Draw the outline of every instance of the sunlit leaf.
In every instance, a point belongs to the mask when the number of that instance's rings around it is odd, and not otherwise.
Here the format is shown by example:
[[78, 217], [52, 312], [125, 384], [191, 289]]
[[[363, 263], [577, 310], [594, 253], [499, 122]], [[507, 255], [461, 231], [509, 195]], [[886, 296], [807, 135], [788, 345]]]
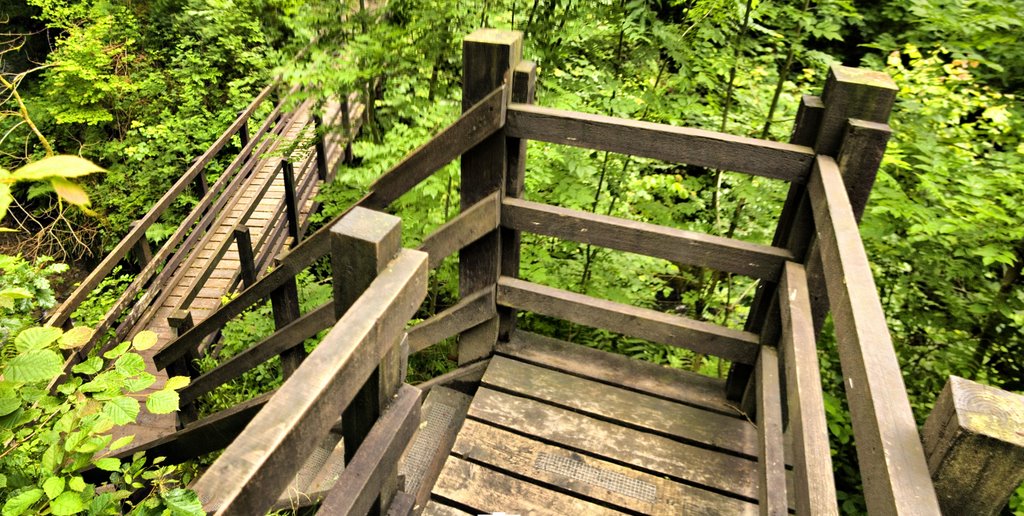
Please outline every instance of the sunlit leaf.
[[75, 178], [99, 172], [104, 172], [104, 169], [86, 159], [71, 155], [57, 155], [44, 158], [26, 165], [14, 171], [11, 175], [16, 181], [37, 181], [55, 177], [66, 178]]

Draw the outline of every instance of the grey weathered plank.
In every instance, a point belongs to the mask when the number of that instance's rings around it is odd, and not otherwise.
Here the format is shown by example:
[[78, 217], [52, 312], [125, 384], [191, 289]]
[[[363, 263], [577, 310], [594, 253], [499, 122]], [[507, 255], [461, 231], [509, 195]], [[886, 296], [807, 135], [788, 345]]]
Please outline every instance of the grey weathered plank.
[[498, 283], [497, 298], [499, 305], [537, 313], [657, 342], [677, 346], [743, 363], [754, 363], [759, 346], [757, 335], [683, 317], [609, 301], [502, 276]]
[[502, 202], [501, 219], [503, 227], [665, 259], [677, 263], [699, 266], [776, 282], [783, 263], [794, 256], [784, 249], [652, 224], [574, 210], [509, 197]]
[[501, 512], [508, 514], [553, 515], [584, 514], [598, 516], [623, 514], [621, 512], [606, 508], [588, 501], [543, 488], [531, 483], [503, 474], [482, 466], [450, 456], [434, 489], [434, 495], [474, 508], [476, 514], [487, 514]]
[[194, 485], [206, 507], [216, 510], [218, 514], [259, 514], [270, 507], [293, 476], [310, 447], [336, 423], [338, 408], [347, 406], [377, 366], [385, 353], [401, 337], [406, 322], [415, 312], [426, 293], [426, 254], [405, 249], [374, 282], [325, 337], [319, 346], [301, 365], [291, 381], [285, 383], [243, 432]]
[[[618, 424], [667, 436], [701, 446], [719, 448], [756, 460], [758, 456], [757, 429], [747, 421], [660, 399], [516, 361], [496, 355], [491, 362], [482, 380], [483, 385], [499, 390], [514, 393]], [[779, 438], [783, 434], [779, 428]]]
[[495, 133], [504, 126], [505, 112], [504, 100], [505, 86], [488, 89], [489, 94], [481, 98], [479, 102], [467, 108], [461, 117], [425, 143], [407, 155], [397, 164], [375, 181], [370, 187], [370, 194], [359, 204], [372, 209], [383, 209], [442, 167]]
[[774, 515], [779, 516], [788, 514], [785, 457], [783, 438], [782, 403], [777, 349], [766, 345], [760, 352], [756, 366], [757, 390], [757, 412], [758, 422], [757, 435], [759, 455], [758, 459], [759, 483], [759, 507], [761, 515]]
[[415, 507], [415, 498], [411, 495], [400, 490], [395, 496], [387, 511], [387, 516], [411, 516]]
[[753, 504], [676, 482], [654, 475], [550, 445], [470, 419], [465, 423], [452, 452], [461, 458], [477, 463], [484, 463], [492, 469], [503, 471], [579, 495], [598, 500], [617, 509], [652, 515], [676, 516], [682, 514], [708, 515], [731, 514], [757, 514], [757, 507]]
[[1011, 494], [1024, 482], [1024, 396], [954, 376], [950, 376], [922, 430], [925, 451], [943, 514], [997, 515], [1003, 511]]
[[793, 454], [794, 497], [797, 513], [821, 515], [838, 514], [828, 431], [825, 415], [817, 352], [809, 298], [809, 291], [803, 266], [795, 263], [787, 263], [778, 288], [778, 302], [781, 318], [781, 336], [779, 345], [784, 363], [787, 407]]
[[751, 501], [757, 500], [757, 485], [756, 462], [686, 444], [664, 437], [624, 427], [546, 404], [480, 387], [470, 408], [469, 417], [505, 428], [548, 442], [615, 462], [622, 463], [659, 475], [720, 490]]
[[499, 343], [496, 350], [499, 354], [582, 377], [698, 407], [735, 417], [743, 417], [737, 407], [725, 399], [723, 380], [630, 358], [626, 356], [602, 351], [525, 331], [516, 330], [511, 334], [509, 343]]
[[819, 155], [808, 186], [819, 243], [829, 302], [832, 307], [836, 338], [849, 402], [865, 496], [869, 511], [875, 514], [938, 514], [939, 510], [900, 369], [857, 226], [838, 167], [832, 158]]
[[191, 383], [179, 392], [181, 403], [192, 401], [271, 358], [296, 346], [301, 345], [304, 341], [335, 322], [333, 303], [329, 301], [275, 332], [266, 338], [220, 364], [215, 368], [194, 379]]
[[398, 392], [397, 398], [373, 426], [351, 461], [346, 466], [337, 483], [324, 500], [319, 510], [326, 514], [335, 515], [366, 514], [379, 496], [387, 475], [392, 474], [397, 467], [399, 457], [419, 425], [420, 391], [414, 387], [403, 385]]
[[409, 344], [411, 353], [415, 353], [484, 322], [496, 315], [495, 292], [493, 287], [487, 287], [461, 300], [456, 304], [409, 329]]
[[498, 227], [500, 212], [500, 192], [496, 191], [476, 203], [437, 229], [425, 238], [419, 249], [430, 254], [430, 269], [440, 266], [445, 258], [486, 235]]
[[470, 516], [468, 513], [434, 501], [428, 501], [422, 513], [425, 516]]
[[741, 172], [801, 183], [806, 181], [815, 153], [808, 147], [743, 137], [692, 128], [680, 127], [514, 103], [509, 106], [506, 132], [509, 136], [646, 157], [665, 161]]
[[431, 390], [423, 403], [421, 421], [418, 432], [404, 457], [400, 473], [405, 476], [404, 490], [414, 495], [418, 504], [423, 505], [429, 498], [430, 492], [439, 475], [459, 432], [462, 427], [472, 399], [469, 395], [444, 387], [438, 387]]

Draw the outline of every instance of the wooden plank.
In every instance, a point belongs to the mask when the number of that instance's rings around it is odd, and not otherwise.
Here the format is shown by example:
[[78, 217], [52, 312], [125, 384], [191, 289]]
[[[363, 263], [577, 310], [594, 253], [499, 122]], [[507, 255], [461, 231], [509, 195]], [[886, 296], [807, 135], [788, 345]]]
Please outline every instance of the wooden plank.
[[216, 507], [217, 514], [260, 514], [271, 506], [301, 465], [301, 459], [336, 422], [338, 408], [347, 406], [377, 366], [385, 353], [403, 335], [405, 323], [417, 310], [426, 292], [426, 254], [404, 249], [386, 271], [378, 276], [357, 302], [339, 321], [299, 368], [291, 381], [285, 383], [244, 431], [193, 486], [209, 508]]
[[502, 355], [585, 378], [728, 415], [739, 418], [743, 417], [737, 408], [725, 399], [723, 380], [660, 365], [559, 340], [529, 332], [517, 330], [512, 333], [509, 343], [499, 343], [496, 352]]
[[939, 514], [939, 507], [925, 461], [917, 428], [906, 393], [906, 389], [855, 219], [838, 167], [831, 157], [819, 156], [808, 186], [819, 242], [829, 301], [832, 307], [836, 338], [852, 420], [865, 496], [870, 513]]
[[504, 102], [505, 88], [502, 86], [492, 91], [479, 102], [466, 110], [460, 118], [422, 145], [407, 155], [396, 165], [386, 172], [370, 186], [370, 193], [360, 204], [371, 209], [383, 209], [442, 167], [499, 130], [504, 124]]
[[437, 502], [432, 500], [425, 505], [423, 513], [424, 516], [471, 516], [470, 514], [465, 512]]
[[411, 516], [415, 507], [415, 498], [409, 494], [401, 491], [396, 493], [396, 494], [394, 499], [387, 509], [387, 516]]
[[753, 504], [676, 482], [654, 475], [549, 445], [471, 419], [465, 423], [451, 452], [463, 459], [550, 486], [561, 492], [570, 492], [618, 509], [643, 514], [671, 516], [681, 515], [757, 514], [757, 507]]
[[452, 456], [448, 460], [434, 489], [434, 495], [474, 509], [474, 514], [488, 514], [500, 512], [505, 514], [554, 515], [586, 515], [591, 516], [618, 515], [622, 513], [587, 501], [542, 488], [526, 481], [497, 472], [490, 469]]
[[624, 427], [546, 404], [480, 387], [468, 412], [470, 417], [551, 443], [610, 461], [635, 467], [656, 475], [668, 477], [674, 480], [698, 484], [754, 502], [757, 497], [757, 484], [756, 465], [753, 461], [686, 444], [664, 437]]
[[317, 512], [334, 515], [366, 514], [380, 495], [385, 476], [394, 472], [398, 466], [399, 457], [411, 439], [420, 422], [420, 390], [404, 384], [398, 391], [397, 398], [374, 425], [352, 460], [346, 466], [337, 483], [324, 500]]
[[793, 254], [784, 249], [646, 223], [563, 208], [519, 199], [507, 198], [502, 202], [501, 219], [503, 227], [660, 258], [683, 264], [699, 266], [776, 282], [783, 263], [793, 259]]
[[815, 154], [809, 147], [743, 137], [692, 128], [680, 127], [514, 103], [508, 106], [506, 134], [515, 137], [645, 157], [675, 163], [684, 163], [697, 166], [741, 172], [799, 183], [805, 182]]
[[701, 353], [713, 355], [737, 362], [753, 363], [759, 348], [758, 337], [754, 334], [727, 328], [709, 323], [587, 296], [503, 276], [498, 282], [497, 297], [499, 305], [537, 313], [665, 344], [686, 348]]
[[780, 347], [785, 369], [786, 403], [793, 452], [795, 508], [798, 514], [838, 514], [828, 431], [826, 422], [818, 359], [806, 277], [802, 265], [787, 262], [779, 285], [778, 297], [781, 319], [781, 334]]
[[333, 302], [329, 301], [243, 351], [220, 364], [212, 370], [196, 378], [187, 386], [178, 392], [182, 404], [193, 401], [223, 384], [236, 378], [247, 371], [273, 357], [297, 345], [301, 345], [304, 341], [335, 322]]
[[779, 516], [788, 514], [785, 457], [783, 438], [782, 403], [777, 349], [765, 345], [759, 355], [756, 366], [758, 433], [759, 510], [760, 514]]
[[418, 504], [423, 505], [429, 498], [430, 492], [440, 473], [446, 459], [464, 422], [472, 397], [446, 387], [438, 387], [430, 392], [423, 404], [421, 411], [421, 422], [415, 438], [406, 451], [401, 464], [399, 474], [405, 477], [404, 490], [414, 495]]
[[430, 254], [430, 268], [435, 269], [442, 263], [445, 258], [484, 236], [498, 227], [500, 212], [500, 192], [494, 192], [470, 207], [437, 229], [425, 238], [419, 249]]
[[700, 446], [722, 449], [754, 460], [758, 458], [757, 429], [747, 421], [656, 398], [531, 365], [495, 355], [482, 380], [482, 384], [500, 391], [509, 392], [638, 430], [654, 433]]
[[409, 344], [411, 353], [415, 353], [486, 321], [496, 315], [495, 293], [494, 287], [481, 289], [481, 290], [461, 300], [456, 304], [409, 329]]

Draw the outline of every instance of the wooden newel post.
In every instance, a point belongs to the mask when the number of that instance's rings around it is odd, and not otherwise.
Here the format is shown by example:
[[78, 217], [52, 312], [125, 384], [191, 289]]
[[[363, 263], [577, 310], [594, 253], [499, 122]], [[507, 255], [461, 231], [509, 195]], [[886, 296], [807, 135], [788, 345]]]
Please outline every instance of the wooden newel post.
[[328, 178], [328, 170], [327, 157], [325, 143], [325, 137], [322, 118], [320, 115], [314, 113], [313, 118], [316, 136], [316, 141], [315, 146], [317, 170], [319, 180], [324, 181]]
[[[333, 281], [335, 318], [340, 319], [401, 249], [401, 219], [392, 215], [357, 207], [331, 228], [331, 262]], [[369, 431], [397, 392], [404, 380], [400, 375], [402, 359], [401, 342], [394, 342], [376, 369], [342, 415], [342, 431], [345, 444], [345, 462], [351, 461]], [[397, 471], [388, 474], [383, 484], [379, 508], [386, 509], [397, 490]]]
[[233, 234], [239, 258], [241, 281], [243, 289], [248, 288], [254, 284], [257, 277], [254, 251], [252, 245], [250, 229], [247, 226], [239, 224], [233, 230]]
[[1006, 505], [1010, 496], [1024, 481], [1024, 397], [952, 375], [948, 380], [922, 430], [922, 439], [929, 469], [943, 514], [950, 515], [968, 514], [982, 516], [999, 514]]
[[293, 165], [289, 160], [282, 161], [285, 200], [288, 229], [288, 234], [292, 239], [292, 245], [296, 245], [299, 241], [299, 217]]
[[[197, 173], [193, 183], [196, 193], [199, 198], [205, 197], [208, 191], [209, 187], [206, 175], [204, 169], [200, 169]], [[199, 157], [196, 157], [190, 163], [190, 169], [197, 164]]]
[[[169, 376], [184, 376], [195, 379], [200, 373], [194, 362], [199, 358], [195, 349], [191, 349], [183, 356], [168, 366], [166, 370]], [[167, 319], [168, 325], [175, 330], [176, 337], [180, 337], [195, 326], [190, 310], [175, 310]], [[179, 407], [177, 425], [179, 429], [198, 418], [198, 410], [194, 403], [189, 402]]]
[[[520, 62], [522, 49], [522, 32], [481, 28], [465, 38], [463, 45], [463, 112], [497, 88], [509, 82], [513, 71]], [[485, 197], [503, 188], [509, 161], [509, 150], [505, 136], [499, 133], [488, 138], [462, 156], [461, 165], [461, 209], [465, 210]], [[500, 270], [501, 241], [500, 231], [496, 230], [461, 250], [459, 254], [459, 289], [461, 298], [470, 295], [484, 288], [495, 288]], [[459, 340], [458, 362], [463, 365], [490, 356], [498, 336], [499, 318], [495, 317], [462, 333]]]
[[[240, 140], [240, 148], [243, 149], [249, 144], [251, 138], [250, 136], [249, 121], [250, 120], [246, 119], [241, 126], [238, 131], [238, 135]], [[238, 116], [242, 116], [245, 110], [239, 112]], [[244, 158], [247, 159], [251, 156], [251, 152]]]
[[[270, 294], [275, 325], [275, 330], [279, 330], [298, 319], [301, 315], [296, 279], [292, 277]], [[302, 345], [298, 345], [280, 354], [283, 380], [287, 380], [301, 364], [308, 354]], [[280, 264], [280, 256], [274, 259]]]

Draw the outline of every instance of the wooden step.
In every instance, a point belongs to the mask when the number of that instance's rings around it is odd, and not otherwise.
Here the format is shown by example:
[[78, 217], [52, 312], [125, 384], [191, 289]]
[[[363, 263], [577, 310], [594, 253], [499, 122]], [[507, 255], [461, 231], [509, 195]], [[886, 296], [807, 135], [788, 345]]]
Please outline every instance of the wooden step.
[[421, 408], [422, 423], [400, 464], [399, 475], [404, 478], [404, 491], [415, 496], [417, 505], [422, 505], [426, 503], [433, 485], [438, 476], [453, 445], [469, 409], [471, 398], [467, 395], [445, 387], [438, 386], [431, 389]]

